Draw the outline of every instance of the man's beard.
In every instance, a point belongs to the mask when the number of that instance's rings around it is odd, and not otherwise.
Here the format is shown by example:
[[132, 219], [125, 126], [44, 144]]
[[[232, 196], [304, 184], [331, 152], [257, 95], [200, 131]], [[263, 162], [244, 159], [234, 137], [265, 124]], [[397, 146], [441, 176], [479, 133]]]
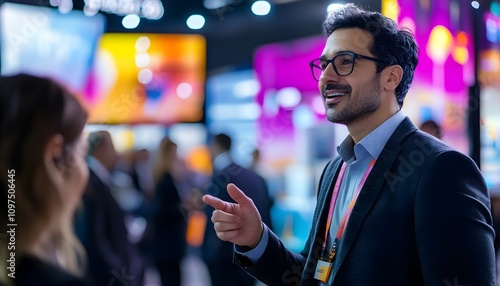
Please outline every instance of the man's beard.
[[[353, 94], [345, 95], [347, 98], [344, 99], [344, 107], [340, 110], [334, 110], [334, 107], [331, 107], [325, 104], [326, 112], [326, 116], [328, 120], [334, 123], [338, 123], [348, 125], [359, 120], [361, 120], [369, 116], [379, 108], [381, 103], [379, 76], [373, 78], [371, 82], [360, 90], [357, 94], [356, 98], [352, 98]], [[330, 85], [325, 86], [325, 91], [332, 88]]]

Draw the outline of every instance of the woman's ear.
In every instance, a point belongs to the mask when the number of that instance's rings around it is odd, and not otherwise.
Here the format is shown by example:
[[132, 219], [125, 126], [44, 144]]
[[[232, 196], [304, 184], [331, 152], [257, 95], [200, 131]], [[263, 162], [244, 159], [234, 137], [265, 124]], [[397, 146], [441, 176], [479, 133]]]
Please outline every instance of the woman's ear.
[[50, 177], [51, 176], [55, 182], [60, 182], [62, 179], [64, 159], [63, 157], [64, 155], [64, 140], [61, 134], [57, 134], [49, 138], [49, 139], [45, 145], [44, 152], [44, 164]]
[[49, 138], [49, 139], [46, 144], [44, 152], [44, 158], [53, 162], [55, 162], [59, 165], [63, 163], [63, 159], [64, 139], [63, 139], [62, 135], [58, 134], [57, 134]]

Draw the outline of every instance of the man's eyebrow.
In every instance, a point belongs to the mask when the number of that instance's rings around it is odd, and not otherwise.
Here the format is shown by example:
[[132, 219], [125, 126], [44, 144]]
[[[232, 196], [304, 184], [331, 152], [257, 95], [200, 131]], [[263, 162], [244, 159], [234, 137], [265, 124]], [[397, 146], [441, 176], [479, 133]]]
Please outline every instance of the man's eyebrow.
[[354, 53], [353, 51], [349, 50], [340, 50], [342, 51], [337, 51], [334, 55], [333, 57], [320, 56], [320, 59], [325, 60], [333, 58], [335, 56], [340, 55], [338, 54], [349, 53]]

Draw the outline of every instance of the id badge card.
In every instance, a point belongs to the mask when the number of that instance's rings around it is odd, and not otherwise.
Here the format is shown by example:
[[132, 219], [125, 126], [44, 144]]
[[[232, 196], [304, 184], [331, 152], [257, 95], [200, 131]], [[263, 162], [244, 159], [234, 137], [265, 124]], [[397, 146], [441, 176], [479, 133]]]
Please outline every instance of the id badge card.
[[332, 263], [328, 262], [329, 261], [318, 260], [314, 276], [314, 278], [324, 283], [327, 283], [332, 266]]

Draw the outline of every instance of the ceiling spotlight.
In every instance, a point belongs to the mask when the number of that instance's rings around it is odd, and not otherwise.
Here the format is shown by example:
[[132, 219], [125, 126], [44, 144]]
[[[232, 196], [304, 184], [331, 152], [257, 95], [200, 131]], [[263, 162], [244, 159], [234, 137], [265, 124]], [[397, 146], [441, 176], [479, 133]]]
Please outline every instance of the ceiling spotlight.
[[257, 1], [252, 4], [251, 9], [254, 14], [260, 16], [266, 15], [270, 12], [271, 8], [271, 6], [269, 2], [265, 1]]
[[191, 29], [196, 30], [200, 29], [204, 26], [205, 22], [205, 18], [203, 16], [196, 14], [194, 14], [189, 17], [186, 22], [187, 26]]
[[139, 24], [140, 22], [140, 18], [138, 15], [134, 14], [128, 14], [130, 15], [126, 15], [122, 20], [122, 24], [124, 28], [128, 29], [132, 29], [136, 28]]
[[213, 10], [221, 8], [229, 4], [227, 0], [204, 0], [204, 6], [206, 9]]
[[327, 13], [329, 13], [339, 9], [343, 7], [344, 5], [345, 4], [333, 3], [331, 4], [329, 4], [327, 8]]

